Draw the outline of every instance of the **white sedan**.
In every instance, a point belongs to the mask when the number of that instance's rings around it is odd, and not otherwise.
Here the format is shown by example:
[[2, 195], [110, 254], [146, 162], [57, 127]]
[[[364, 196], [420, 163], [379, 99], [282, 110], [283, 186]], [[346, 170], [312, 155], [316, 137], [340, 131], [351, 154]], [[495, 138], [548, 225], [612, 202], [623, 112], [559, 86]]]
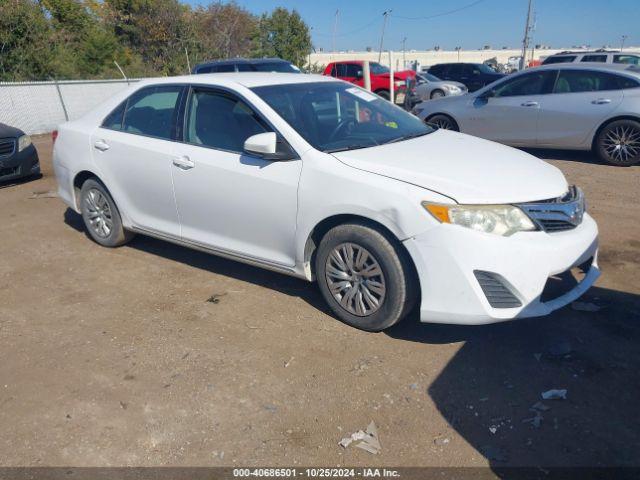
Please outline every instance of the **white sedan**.
[[[476, 324], [547, 314], [579, 297], [597, 279], [597, 225], [584, 210], [584, 198], [578, 188], [570, 187], [559, 170], [523, 152], [462, 134], [435, 129], [379, 97], [350, 84], [327, 77], [307, 75], [236, 73], [156, 79], [140, 82], [78, 120], [60, 126], [54, 150], [54, 164], [61, 199], [82, 215], [90, 236], [101, 245], [115, 248], [131, 240], [136, 232], [316, 282], [336, 317], [358, 328], [375, 331], [394, 325], [416, 306], [422, 321]], [[558, 291], [552, 288], [557, 275], [579, 270], [584, 273]]]

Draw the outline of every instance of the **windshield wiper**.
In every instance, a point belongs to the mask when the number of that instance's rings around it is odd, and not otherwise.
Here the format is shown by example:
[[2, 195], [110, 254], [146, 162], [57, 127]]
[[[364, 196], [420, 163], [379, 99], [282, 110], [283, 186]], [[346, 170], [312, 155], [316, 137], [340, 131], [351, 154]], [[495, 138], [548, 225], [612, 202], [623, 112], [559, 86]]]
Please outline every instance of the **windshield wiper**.
[[355, 145], [350, 145], [342, 147], [332, 149], [324, 150], [325, 153], [335, 153], [345, 151], [367, 148], [368, 148], [376, 145], [373, 145], [353, 144]]
[[428, 131], [426, 132], [422, 132], [404, 135], [383, 143], [383, 145], [390, 144], [402, 141], [420, 137], [432, 132]]

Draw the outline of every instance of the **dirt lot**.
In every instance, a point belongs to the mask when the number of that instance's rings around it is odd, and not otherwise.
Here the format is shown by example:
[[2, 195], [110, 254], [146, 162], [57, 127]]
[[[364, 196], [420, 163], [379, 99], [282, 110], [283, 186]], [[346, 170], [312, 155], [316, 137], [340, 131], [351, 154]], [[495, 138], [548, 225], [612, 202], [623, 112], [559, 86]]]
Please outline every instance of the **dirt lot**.
[[[550, 160], [586, 191], [590, 211], [600, 225], [602, 277], [585, 299], [602, 307], [597, 313], [565, 308], [549, 317], [482, 327], [422, 325], [415, 316], [385, 333], [367, 334], [341, 324], [327, 313], [315, 285], [143, 237], [115, 251], [102, 248], [85, 237], [80, 218], [55, 198], [30, 199], [33, 193], [55, 190], [48, 137], [36, 139], [45, 172], [42, 179], [0, 187], [0, 421], [0, 466], [236, 465], [553, 466], [640, 465], [640, 420], [638, 416], [640, 351], [640, 167], [625, 169], [597, 164], [589, 154], [537, 151], [532, 153]], [[342, 449], [336, 442], [373, 422], [377, 424], [383, 451], [377, 456], [355, 448]], [[567, 400], [548, 401], [539, 429], [522, 420], [535, 416], [529, 409], [550, 388], [567, 388]]]

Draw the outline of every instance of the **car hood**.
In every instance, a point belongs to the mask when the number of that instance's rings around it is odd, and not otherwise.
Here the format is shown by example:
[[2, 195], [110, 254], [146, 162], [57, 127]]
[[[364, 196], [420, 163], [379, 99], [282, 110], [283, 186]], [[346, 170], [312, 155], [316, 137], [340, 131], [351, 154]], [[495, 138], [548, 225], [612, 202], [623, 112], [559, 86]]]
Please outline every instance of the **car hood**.
[[1, 123], [0, 124], [0, 138], [14, 138], [23, 135], [22, 131], [14, 127]]
[[340, 152], [332, 154], [340, 161], [354, 168], [395, 179], [422, 187], [450, 197], [459, 203], [483, 204], [517, 203], [551, 199], [563, 195], [569, 189], [566, 180], [559, 169], [533, 156], [516, 149], [456, 132], [438, 130], [430, 134], [405, 141], [363, 149]]

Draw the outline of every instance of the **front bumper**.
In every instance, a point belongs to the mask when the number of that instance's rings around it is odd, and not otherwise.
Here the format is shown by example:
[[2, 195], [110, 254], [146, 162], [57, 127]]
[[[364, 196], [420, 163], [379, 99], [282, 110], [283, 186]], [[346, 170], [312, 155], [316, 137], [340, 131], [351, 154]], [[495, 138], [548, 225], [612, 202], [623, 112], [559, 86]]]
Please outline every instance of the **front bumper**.
[[25, 177], [40, 174], [40, 165], [37, 151], [32, 144], [21, 152], [16, 152], [10, 156], [0, 157], [0, 182], [4, 182], [14, 180]]
[[[403, 242], [412, 257], [419, 276], [421, 294], [420, 319], [424, 322], [460, 324], [488, 324], [518, 318], [543, 316], [574, 301], [593, 285], [600, 274], [597, 261], [598, 233], [596, 222], [586, 213], [583, 222], [573, 230], [550, 234], [543, 232], [522, 232], [509, 237], [502, 237], [478, 232], [454, 225], [441, 224], [425, 233]], [[474, 272], [491, 272], [510, 290], [517, 299], [520, 306], [512, 308], [495, 308], [491, 306]], [[582, 280], [570, 290], [554, 298], [541, 297], [550, 278], [585, 263], [590, 265]]]

